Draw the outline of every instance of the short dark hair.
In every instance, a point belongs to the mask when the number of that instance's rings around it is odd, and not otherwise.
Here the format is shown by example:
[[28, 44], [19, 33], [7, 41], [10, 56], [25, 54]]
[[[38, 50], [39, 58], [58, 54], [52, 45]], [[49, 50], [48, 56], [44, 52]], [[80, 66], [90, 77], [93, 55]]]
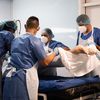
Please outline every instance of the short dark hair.
[[34, 16], [30, 16], [27, 20], [25, 26], [25, 28], [37, 28], [39, 25], [39, 19], [38, 18]]

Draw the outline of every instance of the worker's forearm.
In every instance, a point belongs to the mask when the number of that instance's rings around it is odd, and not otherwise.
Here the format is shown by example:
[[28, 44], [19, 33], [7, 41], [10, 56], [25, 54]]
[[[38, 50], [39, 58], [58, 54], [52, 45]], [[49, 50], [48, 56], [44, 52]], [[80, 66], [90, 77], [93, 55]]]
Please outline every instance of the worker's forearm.
[[48, 55], [46, 59], [45, 60], [45, 64], [48, 65], [52, 62], [56, 55], [57, 54], [53, 53], [49, 55]]
[[44, 66], [48, 66], [53, 60], [56, 55], [57, 54], [53, 53], [47, 56], [45, 56], [47, 57], [39, 62], [39, 63]]

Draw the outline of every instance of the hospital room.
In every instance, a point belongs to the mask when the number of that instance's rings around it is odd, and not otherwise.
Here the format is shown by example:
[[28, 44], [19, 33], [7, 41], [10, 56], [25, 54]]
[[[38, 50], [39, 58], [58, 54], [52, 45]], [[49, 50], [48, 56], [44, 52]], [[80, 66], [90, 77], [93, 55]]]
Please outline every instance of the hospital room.
[[100, 100], [100, 0], [0, 0], [0, 59], [0, 100]]

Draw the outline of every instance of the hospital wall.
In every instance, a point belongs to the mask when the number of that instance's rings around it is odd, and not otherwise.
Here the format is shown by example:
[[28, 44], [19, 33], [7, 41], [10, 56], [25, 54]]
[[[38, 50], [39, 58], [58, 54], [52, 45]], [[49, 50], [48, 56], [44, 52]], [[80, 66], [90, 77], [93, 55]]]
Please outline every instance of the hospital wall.
[[78, 3], [77, 1], [79, 0], [13, 0], [13, 18], [16, 19], [20, 19], [22, 22], [22, 33], [24, 33], [24, 25], [26, 21], [26, 20], [28, 17], [33, 15], [39, 17], [40, 21], [40, 28], [41, 28], [40, 30], [46, 27], [49, 27], [53, 29], [55, 36], [56, 39], [62, 41], [66, 44], [67, 44], [71, 47], [75, 45], [75, 44], [76, 43], [71, 40], [74, 39], [76, 34], [75, 35], [76, 29], [76, 18], [78, 14]]
[[[76, 43], [75, 44], [76, 38], [76, 29], [77, 27], [76, 22], [76, 18], [78, 15], [78, 0], [13, 0], [13, 18], [21, 20], [22, 26], [22, 32], [20, 33], [24, 33], [24, 25], [28, 17], [33, 15], [39, 17], [40, 21], [40, 28], [41, 28], [39, 32], [38, 36], [40, 36], [41, 29], [48, 27], [52, 29], [55, 35], [55, 39], [60, 41], [72, 48], [73, 47], [74, 47]], [[66, 69], [64, 68], [60, 68], [56, 71], [58, 71], [58, 75], [61, 75], [66, 76], [70, 75]]]
[[[73, 47], [75, 46], [76, 42], [76, 29], [77, 27], [76, 22], [76, 18], [78, 15], [78, 0], [13, 0], [13, 18], [21, 20], [22, 26], [22, 32], [20, 33], [24, 33], [24, 25], [28, 17], [33, 15], [39, 17], [40, 21], [40, 28], [41, 28], [39, 32], [37, 33], [40, 33], [42, 28], [48, 27], [52, 29], [55, 35], [55, 39], [60, 41], [72, 48]], [[65, 68], [59, 68], [58, 71], [58, 75], [68, 76], [69, 74], [66, 70]], [[40, 36], [40, 34], [37, 35]]]
[[6, 20], [13, 18], [12, 17], [12, 12], [11, 8], [12, 8], [11, 0], [0, 0], [0, 22]]

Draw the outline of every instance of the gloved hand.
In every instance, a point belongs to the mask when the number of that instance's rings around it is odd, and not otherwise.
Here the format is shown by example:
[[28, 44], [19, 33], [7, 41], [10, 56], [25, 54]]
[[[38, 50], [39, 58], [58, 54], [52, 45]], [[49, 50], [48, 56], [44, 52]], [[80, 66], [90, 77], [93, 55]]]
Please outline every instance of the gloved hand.
[[54, 49], [54, 51], [57, 57], [58, 54], [59, 56], [59, 51], [57, 47]]
[[54, 51], [50, 48], [48, 48], [48, 52], [50, 53]]
[[88, 48], [88, 54], [91, 55], [96, 54], [98, 50], [97, 50], [96, 46], [92, 44], [93, 45], [90, 45], [86, 48]]
[[100, 60], [100, 51], [98, 51], [96, 55], [99, 60]]

